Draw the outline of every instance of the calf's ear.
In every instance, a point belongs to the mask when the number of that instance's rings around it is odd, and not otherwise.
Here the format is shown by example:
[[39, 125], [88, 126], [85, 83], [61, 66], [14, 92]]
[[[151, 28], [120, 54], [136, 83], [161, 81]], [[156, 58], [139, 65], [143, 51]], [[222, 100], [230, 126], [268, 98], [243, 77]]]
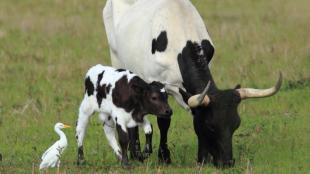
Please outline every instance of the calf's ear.
[[149, 85], [158, 89], [161, 89], [165, 87], [165, 85], [157, 81], [154, 81], [149, 84]]
[[148, 88], [148, 84], [141, 79], [139, 78], [138, 78], [134, 80], [132, 84], [132, 88], [135, 93], [137, 94], [141, 94]]

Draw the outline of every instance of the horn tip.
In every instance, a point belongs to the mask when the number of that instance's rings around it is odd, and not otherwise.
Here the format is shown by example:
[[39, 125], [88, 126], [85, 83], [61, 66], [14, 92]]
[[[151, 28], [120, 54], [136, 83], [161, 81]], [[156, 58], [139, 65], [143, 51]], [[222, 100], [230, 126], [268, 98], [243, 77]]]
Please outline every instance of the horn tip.
[[279, 90], [281, 88], [283, 80], [283, 75], [281, 71], [279, 71], [279, 77], [278, 81], [276, 85], [276, 89]]

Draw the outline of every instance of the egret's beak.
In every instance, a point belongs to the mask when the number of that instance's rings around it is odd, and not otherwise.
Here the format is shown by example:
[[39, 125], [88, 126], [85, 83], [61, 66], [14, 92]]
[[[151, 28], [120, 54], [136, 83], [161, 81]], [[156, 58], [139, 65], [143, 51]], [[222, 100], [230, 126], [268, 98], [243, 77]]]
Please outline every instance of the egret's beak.
[[64, 124], [64, 128], [70, 128], [72, 126]]

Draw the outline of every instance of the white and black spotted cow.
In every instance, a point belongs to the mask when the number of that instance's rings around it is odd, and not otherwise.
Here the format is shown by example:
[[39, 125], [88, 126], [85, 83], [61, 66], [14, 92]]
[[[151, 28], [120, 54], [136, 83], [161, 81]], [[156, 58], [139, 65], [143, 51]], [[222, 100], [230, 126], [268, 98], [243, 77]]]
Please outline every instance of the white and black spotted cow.
[[[232, 154], [232, 136], [234, 132], [238, 127], [240, 123], [240, 119], [237, 110], [239, 103], [242, 99], [253, 97], [265, 97], [275, 94], [279, 89], [281, 85], [281, 75], [276, 86], [272, 88], [264, 90], [257, 90], [253, 89], [236, 87], [235, 89], [224, 90], [218, 89], [213, 79], [209, 69], [209, 65], [214, 53], [214, 49], [212, 41], [201, 17], [196, 9], [192, 4], [190, 0], [107, 0], [103, 13], [104, 23], [110, 48], [112, 65], [119, 68], [126, 68], [132, 70], [145, 80], [149, 82], [156, 80], [165, 84], [165, 88], [169, 94], [173, 95], [177, 102], [186, 109], [190, 110], [193, 115], [195, 132], [198, 138], [198, 162], [205, 162], [211, 159], [216, 166], [232, 166], [234, 162]], [[171, 162], [169, 150], [167, 146], [167, 134], [170, 124], [170, 119], [165, 119], [157, 118], [160, 131], [160, 144], [158, 154], [159, 159], [167, 163]], [[204, 90], [210, 80], [209, 90]], [[195, 95], [200, 93], [204, 95]]]
[[[124, 165], [128, 165], [127, 150], [128, 144], [130, 139], [136, 140], [135, 134], [130, 134], [130, 128], [135, 129], [135, 127], [139, 125], [143, 128], [146, 135], [146, 153], [151, 153], [152, 126], [145, 116], [148, 114], [153, 114], [162, 117], [169, 117], [173, 114], [167, 102], [167, 95], [161, 83], [157, 82], [147, 83], [136, 75], [127, 70], [114, 68], [100, 65], [96, 65], [87, 72], [85, 80], [85, 94], [80, 106], [78, 119], [76, 129], [76, 135], [78, 146], [78, 163], [84, 161], [83, 144], [85, 133], [89, 118], [94, 112], [99, 112], [99, 117], [103, 124], [103, 128], [107, 138], [111, 146], [118, 157]], [[132, 151], [134, 142], [130, 141], [131, 152], [135, 157], [142, 158], [138, 151]], [[118, 132], [120, 148], [116, 140], [115, 133], [115, 129]]]

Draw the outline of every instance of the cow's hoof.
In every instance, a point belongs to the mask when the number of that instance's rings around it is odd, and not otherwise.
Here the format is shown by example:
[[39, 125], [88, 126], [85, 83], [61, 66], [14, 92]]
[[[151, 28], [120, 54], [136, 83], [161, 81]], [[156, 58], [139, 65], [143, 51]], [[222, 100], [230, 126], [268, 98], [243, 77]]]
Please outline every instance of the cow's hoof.
[[78, 167], [79, 166], [87, 164], [86, 163], [85, 159], [78, 159], [77, 162]]
[[166, 164], [171, 164], [170, 152], [168, 148], [166, 147], [161, 147], [158, 152], [159, 163], [160, 162]]

